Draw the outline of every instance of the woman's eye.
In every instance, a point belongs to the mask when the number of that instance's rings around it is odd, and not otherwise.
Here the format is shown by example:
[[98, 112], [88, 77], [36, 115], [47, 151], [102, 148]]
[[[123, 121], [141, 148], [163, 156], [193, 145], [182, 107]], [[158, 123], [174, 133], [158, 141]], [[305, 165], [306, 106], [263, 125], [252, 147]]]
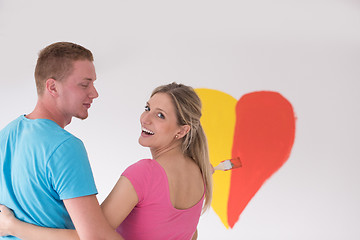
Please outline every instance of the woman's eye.
[[157, 114], [159, 118], [164, 119], [166, 117], [161, 113], [159, 113]]
[[145, 111], [150, 111], [150, 107], [149, 106], [145, 106]]

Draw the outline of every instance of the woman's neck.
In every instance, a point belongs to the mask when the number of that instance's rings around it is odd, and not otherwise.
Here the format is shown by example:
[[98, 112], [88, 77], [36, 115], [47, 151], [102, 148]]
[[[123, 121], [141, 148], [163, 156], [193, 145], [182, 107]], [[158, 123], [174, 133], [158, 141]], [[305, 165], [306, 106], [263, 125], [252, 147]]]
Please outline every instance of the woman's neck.
[[184, 153], [183, 155], [181, 148], [181, 145], [176, 145], [174, 146], [169, 147], [162, 149], [151, 149], [151, 153], [154, 160], [160, 161], [164, 159], [172, 159], [182, 157], [184, 157]]

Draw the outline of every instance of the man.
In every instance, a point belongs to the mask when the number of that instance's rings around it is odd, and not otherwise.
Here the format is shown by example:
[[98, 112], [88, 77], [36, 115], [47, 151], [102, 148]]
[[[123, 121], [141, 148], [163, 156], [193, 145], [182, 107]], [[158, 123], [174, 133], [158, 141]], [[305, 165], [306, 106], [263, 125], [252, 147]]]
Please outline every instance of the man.
[[[19, 117], [6, 126], [0, 133], [0, 204], [4, 204], [13, 210], [17, 218], [26, 222], [45, 227], [76, 229], [80, 239], [122, 239], [107, 222], [102, 213], [96, 197], [97, 192], [86, 151], [82, 141], [63, 129], [71, 122], [72, 117], [86, 119], [93, 100], [99, 96], [93, 84], [96, 78], [92, 53], [85, 48], [73, 43], [59, 42], [48, 46], [40, 52], [35, 71], [35, 75], [38, 97], [38, 101], [32, 113]], [[43, 235], [34, 239], [47, 239]], [[68, 233], [75, 234], [75, 230]]]

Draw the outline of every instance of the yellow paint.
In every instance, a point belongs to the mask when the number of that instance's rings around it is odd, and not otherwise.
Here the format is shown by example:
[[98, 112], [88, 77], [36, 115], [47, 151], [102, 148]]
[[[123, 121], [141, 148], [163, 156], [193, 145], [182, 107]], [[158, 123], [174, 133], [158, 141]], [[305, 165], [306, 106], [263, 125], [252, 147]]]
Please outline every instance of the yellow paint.
[[[209, 149], [210, 160], [213, 166], [215, 166], [224, 160], [231, 158], [235, 123], [236, 119], [235, 110], [237, 100], [231, 96], [220, 91], [208, 89], [195, 89], [203, 104], [201, 123], [207, 136]], [[228, 221], [227, 210], [230, 187], [230, 183], [231, 171], [216, 171], [213, 176], [214, 183], [213, 194], [212, 207], [221, 220], [225, 227], [229, 229]]]

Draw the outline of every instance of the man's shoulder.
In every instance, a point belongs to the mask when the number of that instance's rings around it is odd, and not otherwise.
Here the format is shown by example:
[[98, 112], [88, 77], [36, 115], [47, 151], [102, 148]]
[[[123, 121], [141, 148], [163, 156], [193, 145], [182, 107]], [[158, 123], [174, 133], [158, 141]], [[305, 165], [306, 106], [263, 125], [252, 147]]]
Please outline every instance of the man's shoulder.
[[82, 141], [78, 138], [66, 130], [60, 127], [58, 124], [51, 120], [47, 119], [29, 119], [22, 115], [8, 124], [5, 128], [1, 130], [0, 134], [8, 137], [5, 138], [11, 138], [19, 140], [21, 139], [22, 142], [28, 142], [31, 144], [36, 144], [37, 146], [44, 145], [52, 145], [55, 147], [62, 144], [62, 143], [69, 142], [76, 145], [82, 145]]
[[22, 116], [18, 117], [10, 122], [1, 129], [0, 132], [3, 132], [17, 125], [20, 120], [21, 122], [21, 117]]
[[21, 120], [21, 116], [17, 118], [8, 123], [6, 126], [1, 129], [0, 130], [0, 137], [1, 135], [0, 139], [4, 140], [9, 135], [13, 132], [16, 131], [18, 125]]

